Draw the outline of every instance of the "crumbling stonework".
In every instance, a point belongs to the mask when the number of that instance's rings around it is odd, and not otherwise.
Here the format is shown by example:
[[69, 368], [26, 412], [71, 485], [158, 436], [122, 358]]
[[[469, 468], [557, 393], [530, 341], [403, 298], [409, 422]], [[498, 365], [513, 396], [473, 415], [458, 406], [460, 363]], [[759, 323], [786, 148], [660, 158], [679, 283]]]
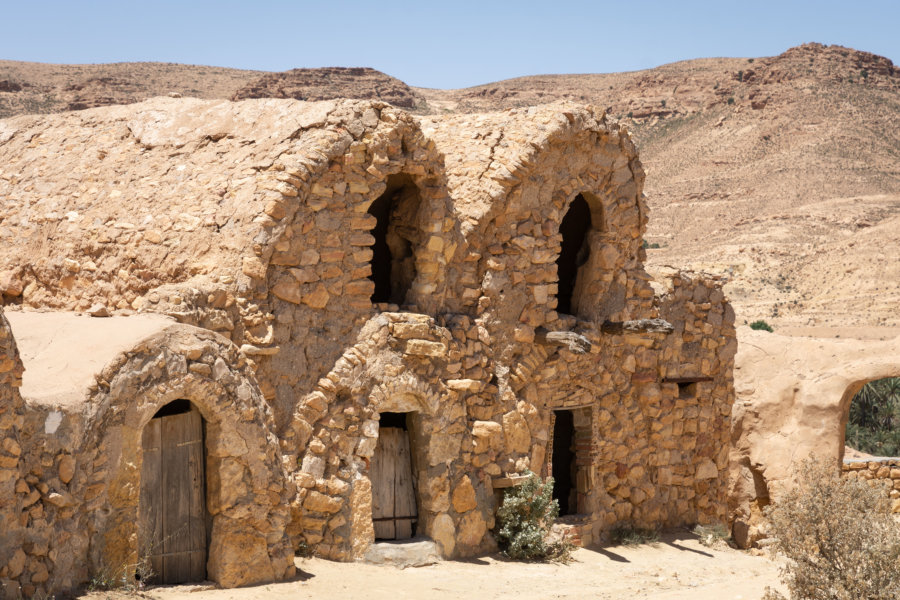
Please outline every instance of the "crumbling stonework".
[[894, 513], [900, 513], [900, 458], [881, 458], [883, 459], [857, 460], [845, 460], [842, 464], [842, 473], [845, 478], [866, 480], [871, 486], [884, 485], [887, 493], [892, 502], [891, 506]]
[[[134, 512], [138, 503], [140, 431], [155, 410], [170, 399], [187, 397], [199, 407], [212, 432], [247, 422], [247, 456], [211, 433], [207, 439], [207, 505], [217, 524], [209, 550], [209, 574], [223, 585], [246, 583], [248, 576], [225, 565], [251, 541], [264, 568], [252, 567], [257, 580], [287, 575], [285, 537], [337, 561], [362, 558], [374, 540], [372, 463], [385, 414], [406, 414], [416, 501], [416, 533], [433, 539], [444, 557], [470, 556], [496, 548], [491, 530], [501, 493], [527, 470], [550, 475], [557, 455], [557, 480], [566, 480], [563, 522], [586, 544], [599, 542], [614, 525], [660, 526], [724, 521], [734, 351], [734, 315], [715, 278], [675, 272], [665, 285], [653, 282], [643, 269], [642, 237], [647, 220], [643, 170], [628, 132], [591, 107], [552, 105], [492, 114], [420, 119], [378, 102], [257, 100], [234, 103], [158, 99], [141, 104], [41, 118], [23, 117], [0, 122], [0, 193], [13, 200], [0, 213], [0, 241], [14, 236], [25, 251], [0, 252], [0, 295], [25, 307], [85, 310], [92, 306], [169, 315], [184, 324], [184, 337], [216, 341], [216, 353], [193, 359], [179, 336], [157, 337], [105, 366], [87, 400], [89, 418], [80, 423], [77, 483], [96, 495], [72, 512], [86, 516], [92, 569], [110, 554], [135, 552]], [[62, 139], [86, 148], [72, 164]], [[245, 470], [221, 467], [230, 460], [241, 462]], [[234, 494], [248, 505], [239, 511]]]

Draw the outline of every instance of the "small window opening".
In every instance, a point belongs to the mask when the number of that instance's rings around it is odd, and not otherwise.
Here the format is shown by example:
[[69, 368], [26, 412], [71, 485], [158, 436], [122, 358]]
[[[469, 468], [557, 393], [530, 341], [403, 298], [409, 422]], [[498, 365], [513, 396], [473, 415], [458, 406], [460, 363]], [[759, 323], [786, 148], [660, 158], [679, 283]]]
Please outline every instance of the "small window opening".
[[370, 279], [376, 284], [371, 299], [373, 303], [390, 303], [402, 305], [407, 303], [407, 296], [416, 276], [414, 251], [420, 241], [421, 234], [417, 227], [419, 207], [421, 203], [418, 188], [408, 175], [395, 175], [388, 178], [386, 191], [371, 204], [367, 212], [376, 218], [376, 224], [371, 232], [375, 240], [371, 247], [373, 252]]
[[557, 261], [558, 286], [557, 303], [557, 312], [567, 314], [573, 314], [573, 296], [578, 278], [579, 270], [588, 260], [590, 252], [587, 233], [591, 228], [591, 210], [583, 195], [579, 194], [572, 202], [560, 225], [560, 233], [562, 237], [561, 248]]
[[680, 399], [691, 399], [697, 397], [697, 382], [678, 382], [678, 395]]
[[154, 419], [168, 416], [172, 416], [180, 414], [191, 412], [192, 405], [190, 401], [185, 399], [178, 399], [180, 400], [175, 400], [161, 407], [153, 416]]
[[568, 410], [555, 411], [555, 418], [552, 444], [552, 475], [554, 479], [553, 497], [559, 504], [559, 515], [563, 516], [577, 513], [576, 464], [575, 431], [573, 411]]

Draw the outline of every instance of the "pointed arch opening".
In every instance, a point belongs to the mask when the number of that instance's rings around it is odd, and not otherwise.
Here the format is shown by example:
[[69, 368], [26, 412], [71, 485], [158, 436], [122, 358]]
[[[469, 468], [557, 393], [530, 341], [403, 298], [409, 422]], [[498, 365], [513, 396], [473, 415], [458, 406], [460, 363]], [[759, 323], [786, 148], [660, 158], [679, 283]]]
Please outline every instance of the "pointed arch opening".
[[422, 234], [418, 225], [421, 202], [420, 191], [410, 176], [405, 174], [395, 174], [388, 177], [386, 191], [369, 206], [368, 213], [376, 218], [376, 223], [371, 232], [374, 238], [370, 278], [375, 285], [371, 299], [372, 303], [389, 303], [401, 306], [409, 303], [409, 294], [417, 275], [415, 253], [421, 242]]
[[578, 194], [571, 203], [561, 222], [559, 231], [562, 237], [561, 248], [556, 264], [558, 277], [557, 312], [567, 314], [576, 314], [578, 305], [579, 278], [584, 279], [581, 270], [588, 261], [591, 252], [589, 234], [593, 226], [593, 221], [591, 208], [583, 194]]

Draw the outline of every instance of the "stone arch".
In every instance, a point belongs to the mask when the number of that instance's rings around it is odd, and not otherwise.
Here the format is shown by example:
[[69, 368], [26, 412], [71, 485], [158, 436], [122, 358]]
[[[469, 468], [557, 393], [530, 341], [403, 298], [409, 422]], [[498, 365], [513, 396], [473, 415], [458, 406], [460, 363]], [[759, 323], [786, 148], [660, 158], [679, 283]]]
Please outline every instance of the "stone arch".
[[172, 327], [147, 340], [103, 369], [110, 387], [101, 386], [91, 399], [92, 412], [87, 429], [91, 434], [79, 454], [88, 465], [83, 482], [87, 491], [86, 526], [92, 533], [91, 559], [94, 570], [138, 563], [137, 530], [142, 453], [141, 436], [146, 425], [160, 408], [176, 400], [188, 400], [198, 408], [206, 424], [206, 503], [210, 518], [207, 575], [225, 588], [282, 579], [293, 575], [292, 553], [285, 532], [289, 495], [270, 411], [240, 353], [218, 335], [184, 325]]

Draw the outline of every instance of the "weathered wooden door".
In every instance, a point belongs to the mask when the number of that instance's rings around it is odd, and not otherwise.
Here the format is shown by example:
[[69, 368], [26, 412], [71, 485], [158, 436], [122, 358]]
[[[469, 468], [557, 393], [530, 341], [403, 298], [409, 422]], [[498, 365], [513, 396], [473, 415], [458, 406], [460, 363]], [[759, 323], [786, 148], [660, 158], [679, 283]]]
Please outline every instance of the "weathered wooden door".
[[189, 410], [175, 414], [167, 414], [163, 409], [146, 425], [143, 434], [143, 461], [141, 483], [139, 528], [141, 556], [149, 558], [154, 582], [168, 584], [203, 581], [206, 576], [207, 543], [206, 528], [204, 453], [202, 418], [196, 407], [188, 403]]
[[415, 486], [413, 478], [409, 436], [407, 431], [398, 427], [380, 427], [379, 437], [370, 468], [373, 504], [372, 509], [375, 539], [405, 539], [413, 537], [417, 521], [417, 512]]

